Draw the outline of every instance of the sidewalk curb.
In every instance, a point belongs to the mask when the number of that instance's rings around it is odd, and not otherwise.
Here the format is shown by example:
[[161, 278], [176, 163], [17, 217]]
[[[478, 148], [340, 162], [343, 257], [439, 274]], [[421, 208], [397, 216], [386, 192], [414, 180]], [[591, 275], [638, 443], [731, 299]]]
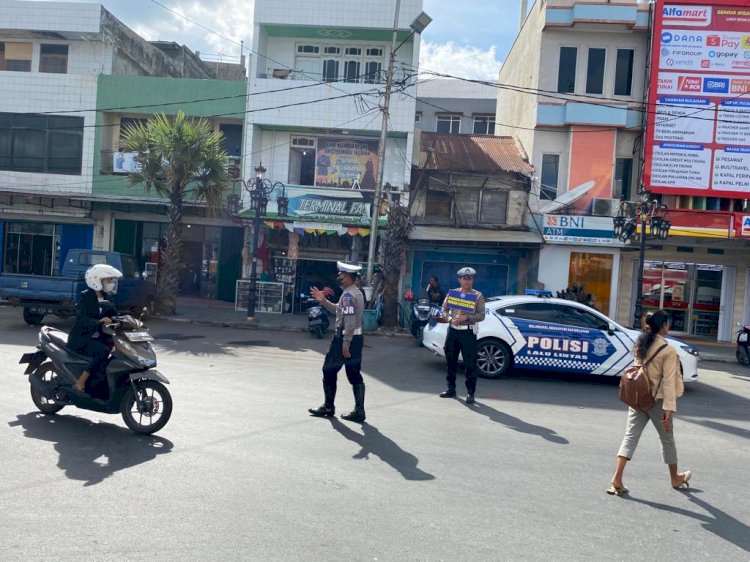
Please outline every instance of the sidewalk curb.
[[[161, 316], [153, 315], [153, 319], [169, 322], [198, 325], [221, 328], [229, 328], [247, 330], [260, 330], [284, 332], [297, 333], [306, 333], [309, 329], [287, 326], [278, 326], [280, 325], [245, 321], [235, 322], [201, 320], [171, 316]], [[380, 328], [373, 332], [368, 331], [363, 334], [369, 336], [388, 337], [414, 337], [407, 331], [385, 330]]]

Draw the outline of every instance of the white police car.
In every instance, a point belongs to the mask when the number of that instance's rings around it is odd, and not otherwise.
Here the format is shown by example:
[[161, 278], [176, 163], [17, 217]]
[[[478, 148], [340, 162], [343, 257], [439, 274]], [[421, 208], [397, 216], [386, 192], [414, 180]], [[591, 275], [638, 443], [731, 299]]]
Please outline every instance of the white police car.
[[[478, 350], [477, 355], [478, 375], [494, 379], [504, 374], [509, 368], [578, 373], [611, 376], [619, 376], [633, 362], [632, 349], [641, 332], [623, 327], [599, 312], [579, 303], [562, 299], [523, 295], [494, 297], [486, 300], [486, 319], [477, 325]], [[667, 342], [677, 349], [685, 382], [697, 381], [699, 354], [697, 350], [684, 342], [668, 337]], [[434, 322], [424, 330], [423, 345], [438, 355], [444, 356], [444, 346], [448, 325]]]

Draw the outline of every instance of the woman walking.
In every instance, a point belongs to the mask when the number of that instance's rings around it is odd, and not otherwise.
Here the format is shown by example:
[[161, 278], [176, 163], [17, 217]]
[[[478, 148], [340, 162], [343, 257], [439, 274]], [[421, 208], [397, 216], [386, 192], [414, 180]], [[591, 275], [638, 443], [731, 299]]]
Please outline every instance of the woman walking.
[[682, 473], [678, 472], [678, 464], [673, 428], [673, 416], [676, 411], [676, 399], [682, 395], [684, 390], [679, 360], [676, 350], [665, 341], [669, 328], [669, 320], [665, 311], [659, 310], [646, 317], [646, 326], [636, 342], [634, 352], [636, 365], [645, 365], [645, 372], [656, 404], [646, 412], [629, 408], [625, 435], [617, 455], [615, 472], [610, 487], [606, 490], [609, 495], [621, 495], [629, 490], [623, 485], [623, 475], [626, 464], [632, 458], [642, 432], [650, 419], [657, 430], [661, 443], [663, 461], [668, 465], [672, 488], [687, 488], [692, 475], [690, 471]]

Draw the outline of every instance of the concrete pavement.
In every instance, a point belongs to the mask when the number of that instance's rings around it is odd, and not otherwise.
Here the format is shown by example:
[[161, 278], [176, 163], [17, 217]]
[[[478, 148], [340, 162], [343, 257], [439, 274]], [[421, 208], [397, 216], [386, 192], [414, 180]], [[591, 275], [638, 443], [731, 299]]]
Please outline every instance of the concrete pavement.
[[[166, 321], [192, 323], [216, 327], [228, 327], [240, 329], [256, 329], [278, 331], [303, 332], [307, 330], [307, 318], [305, 313], [293, 314], [275, 314], [263, 312], [256, 313], [256, 319], [251, 322], [247, 321], [245, 311], [234, 311], [234, 304], [217, 301], [200, 299], [179, 298], [177, 305], [177, 315], [160, 317]], [[680, 339], [691, 344], [699, 349], [703, 361], [708, 361], [728, 363], [736, 363], [734, 343], [725, 343], [705, 340], [700, 338], [680, 337]], [[411, 335], [405, 330], [386, 330], [381, 328], [374, 334], [387, 335]]]

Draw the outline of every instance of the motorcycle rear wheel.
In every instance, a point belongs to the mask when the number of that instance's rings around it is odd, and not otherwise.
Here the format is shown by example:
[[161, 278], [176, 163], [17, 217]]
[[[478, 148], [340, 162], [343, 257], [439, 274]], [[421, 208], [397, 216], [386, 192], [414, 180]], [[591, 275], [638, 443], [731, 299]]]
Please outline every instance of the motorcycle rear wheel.
[[[43, 396], [31, 384], [30, 391], [32, 400], [41, 413], [49, 415], [55, 414], [63, 408], [65, 404], [60, 404]], [[30, 376], [39, 378], [41, 380], [48, 383], [55, 381], [59, 377], [54, 370], [51, 362], [48, 362], [38, 367]]]
[[123, 397], [121, 408], [121, 414], [125, 423], [130, 430], [139, 434], [152, 434], [163, 428], [171, 417], [173, 404], [171, 396], [165, 385], [153, 380], [142, 380], [135, 383], [140, 400], [144, 403], [143, 409], [139, 411], [139, 405], [135, 397], [132, 387], [128, 388]]

